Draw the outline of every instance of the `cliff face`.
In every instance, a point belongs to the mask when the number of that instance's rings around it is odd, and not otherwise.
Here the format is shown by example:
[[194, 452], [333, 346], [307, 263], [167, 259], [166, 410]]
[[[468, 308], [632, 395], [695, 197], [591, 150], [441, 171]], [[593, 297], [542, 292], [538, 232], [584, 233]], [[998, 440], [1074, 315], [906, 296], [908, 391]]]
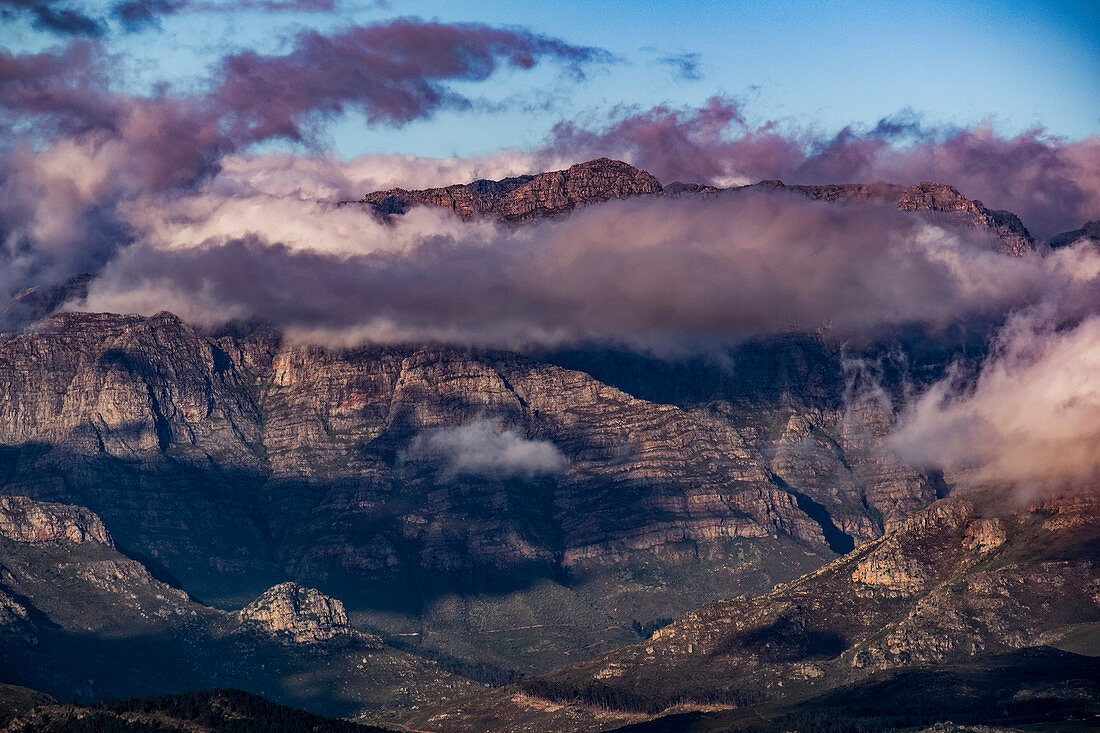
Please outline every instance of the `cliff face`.
[[277, 638], [285, 638], [296, 643], [312, 643], [332, 639], [341, 635], [367, 638], [350, 626], [343, 604], [338, 600], [327, 596], [314, 589], [302, 587], [295, 583], [288, 582], [274, 586], [236, 613], [236, 617], [243, 624], [264, 630]]
[[[868, 540], [936, 497], [927, 480], [881, 451], [893, 414], [888, 402], [844, 394], [848, 380], [840, 361], [811, 342], [797, 348], [815, 376], [758, 388], [772, 397], [747, 403], [743, 395], [679, 405], [641, 399], [579, 371], [519, 356], [432, 347], [332, 351], [283, 344], [276, 333], [261, 330], [244, 337], [203, 337], [168, 313], [151, 317], [63, 313], [0, 344], [0, 476], [4, 493], [87, 506], [100, 514], [119, 543], [198, 596], [237, 608], [286, 577], [343, 599], [352, 617], [390, 638], [433, 644], [434, 653], [462, 659], [484, 658], [503, 668], [546, 669], [588, 646], [594, 651], [636, 638], [630, 625], [650, 623], [730, 593], [762, 592]], [[501, 639], [535, 649], [528, 655], [502, 651]], [[550, 467], [529, 465], [531, 452], [553, 455]], [[514, 593], [512, 607], [488, 603], [498, 593]], [[759, 349], [744, 356], [745, 374], [763, 357]]]
[[[1073, 497], [1005, 514], [968, 499], [945, 499], [917, 513], [891, 532], [827, 566], [756, 599], [738, 598], [708, 604], [653, 634], [649, 640], [455, 706], [410, 716], [407, 723], [426, 730], [457, 731], [476, 729], [483, 705], [492, 707], [502, 730], [602, 730], [656, 714], [752, 706], [786, 695], [795, 698], [822, 694], [841, 685], [887, 679], [885, 674], [916, 667], [930, 673], [940, 666], [1054, 643], [1100, 621], [1100, 567], [1095, 547], [1100, 530], [1100, 501], [1095, 497]], [[1035, 667], [1024, 667], [1022, 675], [1034, 674]]]
[[402, 214], [415, 204], [447, 207], [465, 220], [486, 215], [508, 223], [569, 212], [579, 207], [632, 196], [660, 194], [662, 189], [658, 181], [646, 172], [619, 161], [601, 158], [572, 166], [566, 170], [509, 178], [498, 181], [481, 180], [466, 184], [414, 191], [395, 189], [370, 193], [360, 200], [382, 215]]

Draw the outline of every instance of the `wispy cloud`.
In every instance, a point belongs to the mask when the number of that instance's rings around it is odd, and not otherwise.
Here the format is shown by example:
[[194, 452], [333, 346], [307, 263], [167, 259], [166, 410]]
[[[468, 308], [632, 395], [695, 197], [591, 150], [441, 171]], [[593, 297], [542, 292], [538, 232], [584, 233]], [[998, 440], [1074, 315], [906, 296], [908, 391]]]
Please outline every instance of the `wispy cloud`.
[[344, 29], [328, 34], [305, 30], [295, 36], [288, 52], [272, 56], [245, 51], [222, 58], [204, 91], [179, 93], [161, 87], [147, 97], [120, 92], [118, 61], [98, 42], [78, 39], [61, 48], [37, 54], [15, 54], [0, 48], [0, 116], [16, 134], [0, 150], [0, 228], [4, 233], [1, 285], [10, 291], [34, 282], [74, 274], [75, 268], [98, 268], [112, 252], [134, 240], [121, 206], [146, 195], [190, 192], [217, 170], [225, 156], [272, 139], [311, 142], [322, 123], [347, 110], [358, 110], [376, 125], [399, 125], [449, 109], [470, 109], [479, 103], [458, 90], [456, 83], [483, 82], [504, 68], [529, 69], [541, 63], [555, 63], [576, 74], [606, 58], [603, 52], [515, 28], [500, 29], [474, 24], [451, 25], [405, 19]]
[[27, 18], [36, 29], [62, 36], [73, 36], [96, 37], [101, 36], [108, 30], [103, 20], [92, 16], [62, 0], [0, 0], [0, 18], [7, 20], [14, 18]]
[[701, 67], [701, 55], [697, 53], [682, 53], [660, 57], [656, 60], [657, 64], [664, 66], [675, 79], [683, 81], [697, 81], [703, 78]]
[[483, 418], [460, 426], [431, 429], [421, 432], [412, 439], [404, 455], [406, 460], [425, 461], [435, 464], [446, 476], [470, 475], [494, 478], [533, 477], [560, 473], [567, 467], [567, 460], [560, 450], [549, 441], [529, 439], [517, 432], [504, 428], [489, 418]]

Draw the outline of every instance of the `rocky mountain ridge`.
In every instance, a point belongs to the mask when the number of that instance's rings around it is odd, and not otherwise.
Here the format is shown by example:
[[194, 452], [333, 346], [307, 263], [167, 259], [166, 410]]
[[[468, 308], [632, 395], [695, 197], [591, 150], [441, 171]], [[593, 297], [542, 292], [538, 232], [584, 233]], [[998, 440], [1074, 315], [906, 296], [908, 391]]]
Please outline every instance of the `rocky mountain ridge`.
[[581, 207], [637, 196], [710, 197], [748, 191], [790, 191], [825, 202], [895, 204], [898, 211], [942, 215], [968, 228], [989, 233], [996, 249], [1008, 254], [1019, 255], [1034, 249], [1036, 241], [1013, 212], [987, 209], [980, 201], [967, 199], [953, 186], [935, 182], [906, 185], [881, 183], [824, 185], [787, 185], [777, 179], [725, 189], [708, 185], [676, 182], [665, 186], [648, 173], [621, 161], [599, 158], [559, 171], [503, 179], [498, 181], [482, 180], [439, 188], [417, 190], [393, 189], [368, 193], [358, 201], [384, 217], [404, 214], [413, 206], [438, 206], [450, 209], [463, 219], [486, 217], [505, 222], [521, 222], [567, 213]]
[[650, 174], [620, 161], [600, 158], [595, 160], [577, 164], [565, 170], [507, 178], [497, 181], [483, 180], [437, 188], [419, 190], [393, 189], [369, 193], [360, 200], [380, 215], [400, 215], [416, 204], [447, 207], [463, 219], [487, 216], [506, 222], [517, 222], [570, 212], [578, 207], [632, 196], [661, 194], [661, 184]]

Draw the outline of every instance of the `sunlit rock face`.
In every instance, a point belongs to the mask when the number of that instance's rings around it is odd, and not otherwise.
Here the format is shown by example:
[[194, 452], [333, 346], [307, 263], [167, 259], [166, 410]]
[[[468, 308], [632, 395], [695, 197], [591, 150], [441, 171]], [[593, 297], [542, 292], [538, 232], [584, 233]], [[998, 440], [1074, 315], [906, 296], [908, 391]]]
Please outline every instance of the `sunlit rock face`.
[[50, 503], [36, 502], [26, 497], [12, 496], [0, 496], [0, 535], [17, 542], [40, 542], [56, 540], [66, 540], [77, 543], [91, 541], [113, 547], [113, 541], [99, 517], [84, 508]]
[[278, 638], [284, 637], [298, 643], [309, 643], [331, 639], [341, 635], [355, 635], [359, 634], [348, 624], [348, 618], [342, 603], [311, 588], [305, 588], [295, 583], [287, 582], [273, 587], [247, 606], [237, 612], [237, 617], [241, 622], [263, 630]]

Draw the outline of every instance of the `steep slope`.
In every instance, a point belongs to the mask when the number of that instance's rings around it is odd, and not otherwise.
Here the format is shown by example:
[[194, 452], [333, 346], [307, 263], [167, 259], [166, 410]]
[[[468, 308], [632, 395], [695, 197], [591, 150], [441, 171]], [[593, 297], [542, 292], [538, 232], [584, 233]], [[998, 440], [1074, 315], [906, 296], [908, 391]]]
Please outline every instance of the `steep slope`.
[[1038, 504], [1020, 512], [994, 512], [992, 504], [959, 498], [941, 500], [912, 517], [895, 530], [822, 569], [755, 599], [737, 598], [709, 604], [655, 633], [650, 640], [442, 710], [411, 716], [407, 722], [427, 730], [477, 730], [490, 714], [501, 721], [500, 730], [599, 730], [660, 713], [753, 706], [784, 697], [793, 700], [820, 694], [844, 684], [880, 682], [895, 670], [964, 662], [979, 653], [1005, 653], [1063, 638], [1066, 629], [1100, 621], [1100, 501], [1091, 495]]
[[[439, 348], [384, 348], [336, 351], [290, 345], [268, 329], [211, 339], [167, 314], [148, 317], [64, 313], [0, 342], [0, 492], [91, 507], [129, 553], [200, 598], [234, 609], [287, 577], [345, 600], [352, 620], [397, 642], [460, 665], [486, 664], [486, 680], [513, 669], [542, 670], [636, 639], [636, 632], [724, 594], [762, 592], [874, 537], [936, 497], [934, 485], [881, 450], [894, 410], [889, 397], [851, 372], [850, 361], [812, 340], [786, 345], [778, 358], [810, 363], [814, 380], [792, 380], [764, 400], [728, 399], [681, 407], [639, 399], [580, 372], [510, 354]], [[555, 456], [551, 468], [499, 462], [503, 441]], [[492, 458], [487, 465], [468, 467], [457, 464], [456, 438]], [[772, 347], [748, 346], [732, 360], [755, 359]]]
[[361, 715], [467, 693], [476, 687], [427, 662], [384, 646], [380, 640], [350, 627], [341, 602], [290, 583], [275, 586], [238, 613], [228, 613], [196, 603], [182, 591], [153, 578], [141, 564], [120, 554], [97, 516], [83, 508], [5, 497], [0, 500], [0, 671], [3, 681], [45, 691], [60, 699], [95, 699], [111, 695], [177, 692], [229, 683], [329, 715]]
[[1093, 732], [1100, 714], [1100, 660], [1047, 647], [1038, 647], [1003, 653], [980, 653], [964, 661], [886, 672], [808, 699], [783, 699], [751, 707], [721, 711], [676, 713], [614, 729], [626, 733], [780, 733], [797, 729], [837, 733], [853, 730], [916, 731], [918, 726], [929, 726], [920, 733], [1017, 733], [1021, 731]]

